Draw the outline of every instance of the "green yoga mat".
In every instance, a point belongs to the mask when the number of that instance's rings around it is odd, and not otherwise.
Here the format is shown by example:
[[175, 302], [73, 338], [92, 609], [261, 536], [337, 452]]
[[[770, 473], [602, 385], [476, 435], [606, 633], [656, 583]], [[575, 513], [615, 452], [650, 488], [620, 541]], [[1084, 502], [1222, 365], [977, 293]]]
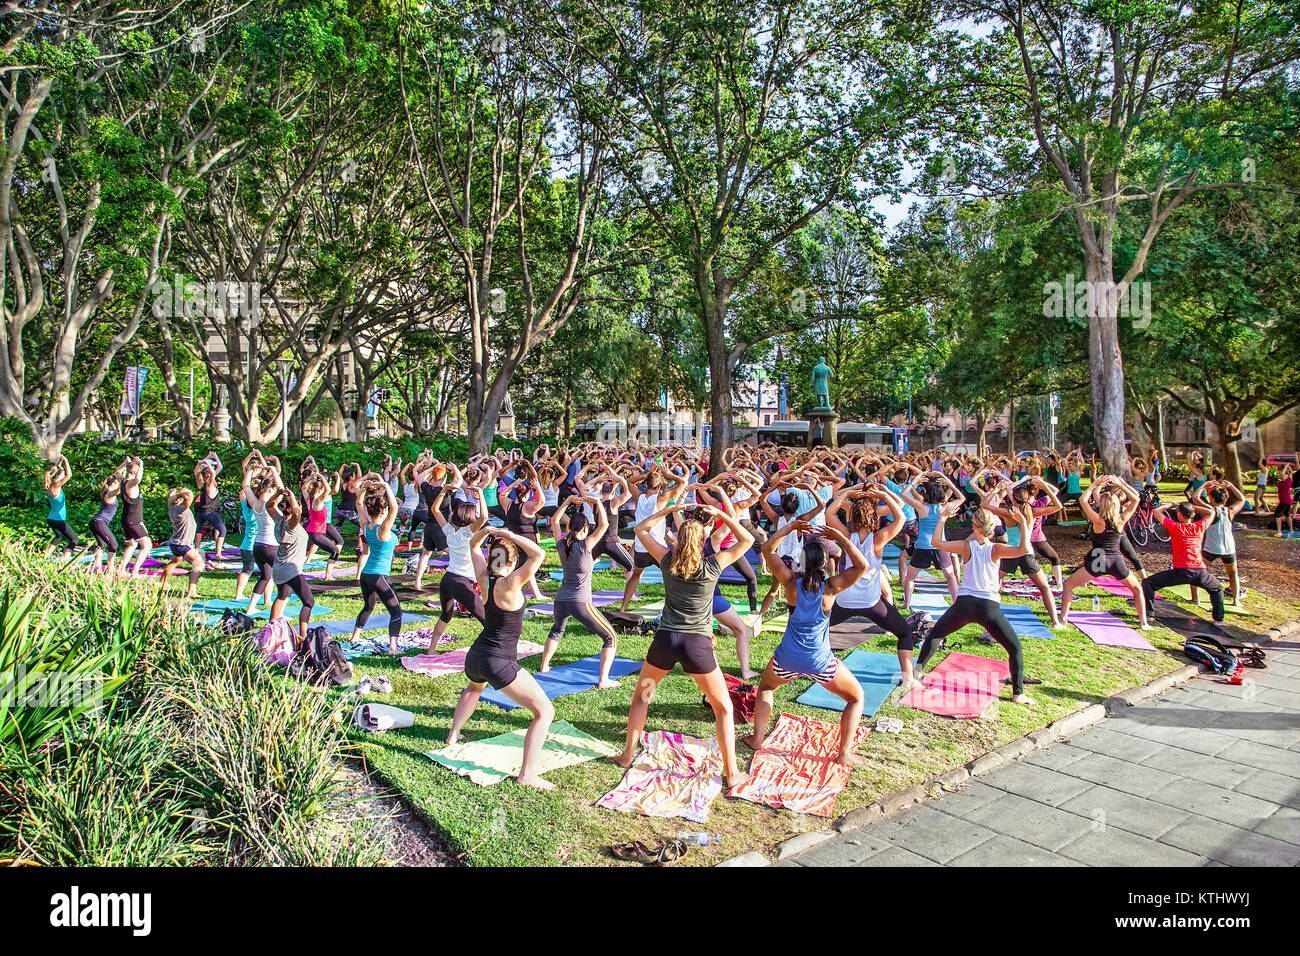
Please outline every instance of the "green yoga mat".
[[[428, 758], [481, 786], [490, 786], [517, 775], [522, 763], [524, 738], [528, 728], [521, 728], [498, 736], [452, 745], [437, 751], [425, 752]], [[620, 748], [588, 735], [565, 720], [557, 720], [551, 726], [536, 769], [539, 774], [599, 758], [615, 756]]]
[[[1182, 584], [1162, 589], [1158, 594], [1174, 595], [1184, 602], [1191, 602], [1190, 585]], [[1235, 614], [1245, 616], [1257, 616], [1257, 612], [1252, 609], [1237, 607], [1230, 603], [1225, 588], [1224, 595], [1224, 607], [1225, 613]], [[1198, 587], [1199, 599], [1203, 608], [1210, 609], [1210, 599], [1208, 593]]]

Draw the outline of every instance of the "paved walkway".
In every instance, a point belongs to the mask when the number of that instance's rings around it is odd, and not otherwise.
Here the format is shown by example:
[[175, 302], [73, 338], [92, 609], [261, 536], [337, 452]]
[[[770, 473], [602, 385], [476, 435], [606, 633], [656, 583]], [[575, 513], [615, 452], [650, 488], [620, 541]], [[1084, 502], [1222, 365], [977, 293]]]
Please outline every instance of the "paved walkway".
[[881, 822], [834, 837], [778, 865], [813, 866], [982, 865], [1145, 866], [1300, 866], [1300, 644], [1293, 640], [1268, 645], [1269, 668], [1245, 671], [1252, 683], [1232, 687], [1201, 676], [1155, 700], [1117, 713], [1082, 733], [969, 783], [961, 793], [946, 793]]

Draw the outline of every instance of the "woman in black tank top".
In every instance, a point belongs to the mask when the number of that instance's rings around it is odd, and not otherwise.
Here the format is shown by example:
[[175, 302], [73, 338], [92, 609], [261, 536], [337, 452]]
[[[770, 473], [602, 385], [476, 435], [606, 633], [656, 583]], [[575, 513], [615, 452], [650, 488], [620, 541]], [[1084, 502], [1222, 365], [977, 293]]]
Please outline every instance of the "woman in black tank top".
[[[122, 505], [121, 522], [124, 537], [128, 541], [120, 567], [123, 574], [141, 575], [143, 562], [149, 558], [153, 545], [143, 521], [143, 497], [140, 485], [143, 475], [143, 460], [134, 456], [129, 462], [120, 497]], [[138, 548], [139, 554], [133, 573], [128, 571], [131, 557]]]
[[[475, 561], [476, 575], [484, 600], [484, 629], [466, 654], [465, 671], [469, 683], [458, 699], [447, 743], [453, 745], [461, 741], [461, 729], [476, 707], [487, 684], [535, 714], [525, 736], [523, 761], [516, 782], [542, 790], [554, 789], [554, 784], [540, 778], [536, 769], [554, 714], [553, 705], [534, 677], [518, 665], [518, 646], [526, 600], [522, 590], [544, 561], [544, 553], [534, 542], [504, 529], [488, 548], [485, 571]], [[476, 550], [493, 529], [485, 526], [471, 538], [471, 548]]]
[[1094, 480], [1078, 501], [1085, 517], [1090, 523], [1090, 539], [1093, 546], [1081, 565], [1065, 580], [1062, 591], [1061, 620], [1068, 620], [1074, 589], [1095, 578], [1107, 575], [1123, 582], [1133, 593], [1140, 629], [1148, 629], [1147, 612], [1140, 579], [1129, 567], [1121, 551], [1124, 542], [1122, 529], [1136, 511], [1139, 503], [1138, 493], [1126, 482], [1112, 475], [1103, 475]]

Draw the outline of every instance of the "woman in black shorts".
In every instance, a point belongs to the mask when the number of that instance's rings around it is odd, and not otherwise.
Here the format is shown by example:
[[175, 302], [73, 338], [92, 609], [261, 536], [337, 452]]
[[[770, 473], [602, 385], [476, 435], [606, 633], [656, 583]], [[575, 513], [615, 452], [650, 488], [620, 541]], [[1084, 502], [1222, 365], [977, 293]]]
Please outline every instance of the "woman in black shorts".
[[[534, 717], [525, 736], [523, 757], [516, 783], [542, 790], [554, 789], [554, 784], [541, 778], [536, 769], [554, 714], [554, 707], [533, 676], [518, 664], [518, 645], [526, 602], [523, 589], [543, 563], [545, 553], [532, 540], [507, 530], [499, 530], [488, 549], [486, 562], [475, 561], [479, 586], [484, 596], [485, 626], [466, 654], [465, 673], [469, 683], [458, 699], [447, 741], [449, 745], [461, 742], [461, 729], [475, 709], [482, 693], [489, 684], [519, 705], [532, 711]], [[471, 547], [476, 550], [492, 530], [484, 526], [471, 538]]]
[[1068, 621], [1073, 592], [1080, 585], [1100, 576], [1109, 575], [1123, 582], [1133, 593], [1141, 630], [1149, 629], [1141, 580], [1130, 569], [1121, 552], [1122, 529], [1136, 511], [1139, 503], [1138, 493], [1124, 481], [1112, 475], [1103, 475], [1093, 481], [1078, 501], [1085, 518], [1089, 521], [1093, 547], [1082, 564], [1071, 573], [1064, 583], [1062, 595], [1061, 619]]
[[453, 479], [443, 485], [430, 511], [434, 521], [440, 523], [447, 541], [448, 565], [439, 582], [440, 615], [426, 653], [436, 653], [438, 645], [453, 616], [456, 604], [468, 611], [482, 624], [485, 620], [485, 609], [481, 595], [476, 589], [476, 582], [479, 575], [475, 562], [475, 549], [471, 545], [474, 535], [487, 525], [488, 517], [486, 499], [482, 488], [473, 487], [478, 501], [453, 500], [450, 519], [443, 519], [441, 505], [445, 496], [464, 485], [464, 479], [458, 468], [452, 464]]
[[[624, 753], [612, 759], [622, 767], [630, 768], [645, 724], [649, 703], [659, 682], [680, 663], [686, 674], [694, 679], [714, 711], [717, 739], [728, 787], [738, 786], [748, 777], [737, 767], [733, 713], [727, 686], [713, 651], [713, 593], [720, 573], [748, 551], [754, 539], [736, 519], [711, 507], [682, 504], [660, 509], [637, 524], [634, 531], [643, 548], [657, 560], [664, 580], [665, 597], [663, 613], [641, 670], [638, 688], [630, 708]], [[690, 517], [679, 525], [676, 547], [671, 550], [653, 537], [650, 530], [667, 516], [690, 508]], [[730, 547], [717, 554], [704, 555], [704, 546], [714, 522], [721, 520], [736, 538]]]
[[217, 561], [221, 558], [227, 533], [227, 529], [221, 513], [221, 500], [217, 480], [222, 468], [219, 458], [214, 453], [196, 464], [194, 472], [198, 492], [196, 509], [197, 517], [196, 548], [201, 541], [206, 528], [212, 528], [215, 536], [213, 556]]
[[[544, 500], [538, 475], [532, 463], [522, 458], [518, 464], [528, 472], [528, 477], [518, 477], [501, 493], [512, 499], [505, 513], [505, 528], [517, 536], [537, 543], [536, 520]], [[534, 579], [528, 586], [533, 599], [541, 600], [542, 595]], [[519, 560], [525, 559], [522, 553]]]
[[129, 461], [125, 478], [122, 484], [122, 503], [121, 526], [127, 545], [123, 555], [121, 569], [125, 575], [132, 555], [139, 548], [139, 555], [133, 575], [142, 576], [142, 563], [149, 558], [152, 550], [152, 542], [143, 520], [143, 499], [140, 485], [143, 475], [143, 461], [138, 457], [131, 457]]

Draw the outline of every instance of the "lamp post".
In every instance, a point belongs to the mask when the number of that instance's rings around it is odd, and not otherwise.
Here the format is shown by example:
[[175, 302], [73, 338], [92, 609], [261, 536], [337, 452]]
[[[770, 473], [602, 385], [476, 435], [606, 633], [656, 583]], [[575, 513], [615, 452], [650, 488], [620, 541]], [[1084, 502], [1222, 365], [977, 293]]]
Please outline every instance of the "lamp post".
[[761, 425], [762, 391], [762, 383], [768, 378], [762, 367], [756, 365], [754, 369], [754, 378], [756, 391], [755, 418], [755, 445], [758, 445], [759, 432], [758, 430]]
[[281, 395], [281, 450], [288, 450], [288, 432], [289, 426], [287, 412], [287, 400], [288, 370], [291, 364], [290, 360], [281, 358], [277, 362], [280, 375]]

